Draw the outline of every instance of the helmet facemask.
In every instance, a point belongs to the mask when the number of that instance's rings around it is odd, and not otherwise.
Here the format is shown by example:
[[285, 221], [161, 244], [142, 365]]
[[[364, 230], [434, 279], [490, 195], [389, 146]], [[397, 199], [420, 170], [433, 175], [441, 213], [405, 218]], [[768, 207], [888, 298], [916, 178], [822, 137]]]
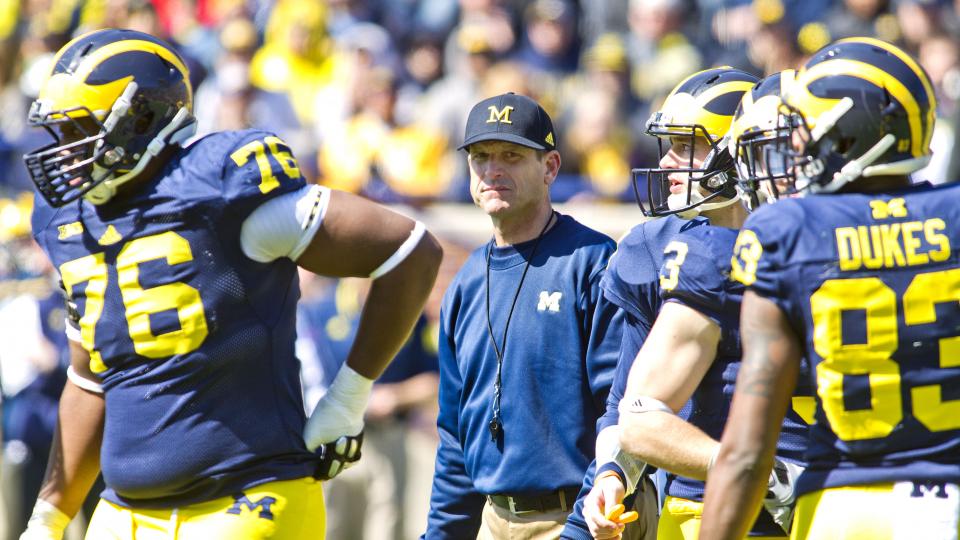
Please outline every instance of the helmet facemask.
[[29, 112], [28, 121], [30, 125], [44, 128], [53, 138], [53, 143], [24, 155], [25, 164], [40, 194], [55, 208], [84, 197], [93, 204], [103, 204], [112, 198], [120, 186], [140, 176], [168, 146], [184, 144], [195, 132], [196, 123], [192, 113], [192, 91], [187, 68], [169, 45], [152, 36], [131, 30], [104, 29], [86, 34], [65, 45], [55, 58], [53, 70]]
[[[917, 168], [917, 162], [928, 161], [929, 157], [897, 163], [874, 163], [887, 155], [897, 142], [896, 136], [891, 133], [885, 133], [877, 139], [877, 134], [860, 132], [862, 128], [855, 131], [843, 128], [847, 126], [864, 126], [868, 128], [877, 122], [871, 119], [843, 118], [862, 116], [864, 111], [856, 109], [852, 98], [844, 97], [817, 118], [816, 124], [811, 130], [810, 123], [800, 110], [786, 103], [781, 104], [781, 122], [787, 122], [788, 135], [781, 137], [775, 152], [785, 157], [785, 184], [788, 188], [780, 195], [791, 195], [809, 193], [832, 193], [838, 191], [851, 182], [863, 177], [910, 173]], [[841, 118], [846, 120], [840, 125]]]
[[[673, 144], [684, 144], [691, 150], [685, 155], [686, 167], [670, 168], [638, 168], [631, 171], [635, 193], [642, 212], [649, 217], [658, 217], [673, 214], [686, 218], [694, 217], [702, 211], [725, 207], [737, 201], [733, 161], [722, 142], [715, 142], [705, 127], [698, 124], [693, 125], [664, 123], [659, 122], [662, 112], [653, 115], [647, 125], [647, 134], [657, 138], [659, 161], [663, 160]], [[671, 182], [669, 175], [687, 174], [684, 193], [670, 193]], [[695, 148], [710, 144], [710, 151], [698, 167], [695, 162]], [[642, 177], [646, 180], [647, 193], [646, 204], [640, 193], [640, 186], [643, 182]]]
[[[54, 142], [24, 156], [25, 163], [41, 194], [54, 206], [61, 206], [81, 197], [112, 176], [123, 162], [123, 149], [110, 147], [106, 142], [110, 131], [94, 112], [83, 106], [65, 110], [44, 111], [42, 101], [33, 102], [28, 118], [29, 125], [42, 127], [53, 137]], [[113, 110], [125, 114], [129, 105], [129, 99], [119, 99]], [[137, 86], [132, 82], [133, 92]]]
[[[646, 125], [645, 134], [658, 138], [659, 162], [656, 167], [633, 169], [631, 174], [638, 203], [644, 215], [654, 217], [676, 214], [685, 219], [693, 218], [701, 212], [722, 208], [738, 202], [734, 162], [728, 151], [725, 136], [729, 130], [736, 107], [742, 97], [758, 80], [754, 75], [727, 66], [723, 66], [697, 72], [684, 79], [668, 94], [657, 112], [652, 115]], [[675, 193], [671, 193], [671, 175], [673, 179]], [[678, 189], [677, 183], [685, 184], [683, 190]], [[644, 190], [640, 185], [642, 181], [647, 182]]]
[[[52, 206], [62, 206], [83, 196], [95, 204], [101, 204], [114, 196], [118, 187], [137, 176], [167, 145], [183, 143], [195, 133], [195, 119], [185, 107], [151, 139], [148, 134], [156, 132], [150, 124], [163, 119], [154, 111], [142, 111], [138, 114], [127, 114], [132, 107], [143, 107], [137, 98], [137, 83], [130, 82], [102, 123], [95, 112], [85, 107], [45, 112], [39, 100], [33, 104], [28, 120], [30, 125], [44, 127], [56, 142], [24, 155], [25, 163], [39, 190]], [[81, 134], [80, 138], [74, 140], [61, 136], [67, 125], [66, 131]], [[137, 132], [146, 133], [139, 144], [130, 144], [137, 139]], [[126, 142], [126, 148], [111, 141], [116, 138]]]
[[737, 138], [735, 148], [739, 187], [745, 202], [752, 211], [757, 205], [772, 203], [781, 197], [793, 192], [795, 181], [793, 170], [796, 155], [788, 145], [791, 138], [791, 125], [796, 121], [794, 116], [778, 115], [772, 126], [750, 128]]

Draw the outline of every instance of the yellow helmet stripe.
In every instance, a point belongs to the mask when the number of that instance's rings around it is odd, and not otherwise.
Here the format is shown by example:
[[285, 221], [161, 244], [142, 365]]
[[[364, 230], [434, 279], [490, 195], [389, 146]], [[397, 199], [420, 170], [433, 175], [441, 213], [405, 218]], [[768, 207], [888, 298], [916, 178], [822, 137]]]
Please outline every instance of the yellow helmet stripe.
[[924, 155], [923, 147], [929, 142], [924, 140], [920, 123], [920, 109], [916, 99], [900, 81], [890, 75], [885, 71], [868, 63], [845, 59], [834, 59], [817, 64], [806, 70], [802, 77], [806, 86], [820, 78], [833, 75], [857, 77], [872, 83], [881, 88], [886, 88], [906, 110], [911, 134], [911, 153], [916, 157]]
[[838, 40], [838, 43], [849, 42], [859, 42], [869, 44], [881, 48], [897, 57], [914, 72], [922, 84], [928, 100], [929, 106], [927, 114], [927, 124], [930, 128], [923, 142], [923, 147], [928, 147], [932, 138], [937, 103], [935, 93], [925, 72], [914, 59], [899, 48], [895, 47], [884, 41], [875, 38], [865, 37], [853, 37]]
[[[56, 73], [50, 78], [48, 83], [44, 85], [39, 97], [51, 113], [71, 109], [78, 103], [83, 103], [90, 111], [103, 120], [133, 77], [129, 76], [101, 85], [93, 86], [85, 84], [66, 73]], [[74, 117], [87, 116], [83, 109], [70, 112], [67, 116]], [[61, 117], [57, 114], [54, 118]]]
[[176, 67], [180, 72], [186, 84], [189, 99], [192, 104], [192, 89], [189, 83], [189, 71], [179, 58], [168, 49], [153, 42], [142, 40], [122, 40], [107, 44], [92, 52], [82, 60], [76, 71], [75, 75], [80, 81], [85, 80], [90, 73], [106, 59], [121, 53], [136, 51], [146, 51], [155, 53]]

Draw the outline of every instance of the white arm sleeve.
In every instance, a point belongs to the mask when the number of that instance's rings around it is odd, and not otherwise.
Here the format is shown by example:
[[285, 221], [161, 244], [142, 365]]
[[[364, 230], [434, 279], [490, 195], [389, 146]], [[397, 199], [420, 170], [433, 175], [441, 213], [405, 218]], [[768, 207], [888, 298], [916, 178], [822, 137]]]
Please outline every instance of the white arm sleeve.
[[612, 461], [623, 471], [626, 494], [628, 495], [635, 491], [646, 471], [647, 465], [641, 460], [622, 451], [619, 440], [621, 430], [619, 425], [605, 427], [598, 435], [596, 441], [596, 470]]
[[241, 248], [246, 256], [258, 262], [267, 263], [282, 257], [297, 260], [309, 244], [322, 222], [330, 199], [330, 189], [316, 185], [307, 185], [298, 190], [275, 197], [256, 208], [245, 220], [241, 229]]

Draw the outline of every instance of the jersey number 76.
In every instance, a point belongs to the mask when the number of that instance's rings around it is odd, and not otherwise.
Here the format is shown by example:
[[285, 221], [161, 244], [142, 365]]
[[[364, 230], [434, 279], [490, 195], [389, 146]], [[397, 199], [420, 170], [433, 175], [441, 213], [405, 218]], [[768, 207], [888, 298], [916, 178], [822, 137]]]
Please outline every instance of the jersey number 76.
[[[184, 283], [176, 282], [148, 288], [141, 287], [139, 279], [139, 264], [163, 258], [169, 266], [192, 261], [193, 257], [189, 242], [176, 232], [168, 231], [163, 233], [131, 240], [123, 246], [116, 259], [116, 272], [130, 338], [137, 354], [150, 358], [162, 358], [190, 352], [198, 348], [208, 335], [207, 322], [199, 291]], [[59, 269], [68, 294], [79, 284], [87, 282], [85, 309], [80, 321], [81, 343], [91, 356], [90, 367], [97, 374], [106, 370], [99, 351], [95, 349], [95, 330], [104, 306], [104, 297], [108, 283], [108, 266], [102, 253], [96, 253], [63, 263]], [[157, 335], [152, 332], [149, 315], [175, 309], [180, 325], [180, 329]]]

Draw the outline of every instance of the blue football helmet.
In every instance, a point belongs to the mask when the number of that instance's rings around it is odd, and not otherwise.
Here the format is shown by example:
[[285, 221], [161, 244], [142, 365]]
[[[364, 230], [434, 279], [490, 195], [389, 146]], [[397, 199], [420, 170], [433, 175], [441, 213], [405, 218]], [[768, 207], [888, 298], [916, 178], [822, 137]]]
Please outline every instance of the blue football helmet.
[[929, 77], [914, 59], [894, 45], [872, 38], [849, 38], [832, 43], [814, 54], [797, 75], [797, 79], [783, 98], [781, 112], [790, 128], [789, 133], [781, 138], [780, 143], [793, 162], [786, 166], [790, 177], [788, 193], [832, 193], [860, 178], [905, 175], [925, 167], [931, 158], [930, 143], [934, 128], [936, 101]]
[[[721, 140], [728, 131], [736, 108], [742, 97], [759, 79], [755, 76], [732, 67], [720, 67], [697, 72], [680, 82], [667, 97], [660, 109], [652, 114], [646, 125], [646, 134], [657, 138], [661, 161], [675, 141], [690, 147], [687, 167], [671, 168], [657, 167], [632, 169], [632, 176], [636, 196], [642, 212], [647, 216], [656, 217], [674, 214], [690, 217], [701, 211], [725, 206], [737, 198], [735, 170], [732, 159]], [[688, 178], [686, 194], [671, 194], [669, 174], [686, 173]], [[708, 144], [711, 150], [700, 166], [695, 166], [693, 148]], [[646, 198], [640, 194], [641, 177], [646, 179]]]
[[781, 185], [789, 176], [788, 166], [789, 158], [780, 151], [780, 142], [790, 134], [788, 122], [792, 117], [780, 115], [781, 99], [795, 79], [796, 73], [792, 68], [769, 75], [758, 82], [750, 91], [745, 93], [734, 115], [729, 134], [729, 152], [734, 157], [741, 194], [750, 209], [754, 209], [757, 205], [774, 201], [779, 197], [778, 180]]
[[83, 196], [95, 204], [102, 204], [114, 196], [118, 187], [139, 175], [166, 146], [182, 143], [195, 133], [196, 123], [192, 113], [192, 93], [188, 70], [182, 58], [165, 42], [148, 34], [129, 30], [107, 29], [88, 33], [69, 42], [55, 55], [53, 68], [31, 108], [28, 119], [31, 125], [44, 127], [53, 137], [54, 142], [24, 156], [26, 166], [41, 195], [53, 206], [61, 206]]

